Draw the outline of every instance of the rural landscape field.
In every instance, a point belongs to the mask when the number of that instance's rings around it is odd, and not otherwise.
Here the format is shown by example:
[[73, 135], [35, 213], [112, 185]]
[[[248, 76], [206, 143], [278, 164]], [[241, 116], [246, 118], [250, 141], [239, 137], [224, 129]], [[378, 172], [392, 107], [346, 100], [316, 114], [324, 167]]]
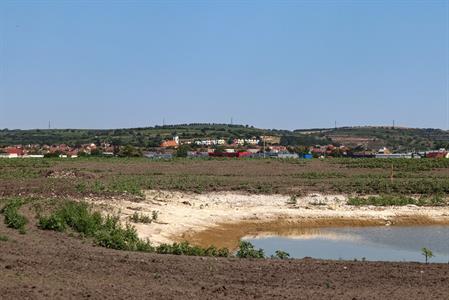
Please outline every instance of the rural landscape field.
[[[280, 231], [287, 228], [310, 228], [336, 226], [428, 225], [449, 223], [447, 196], [449, 189], [448, 160], [370, 159], [284, 160], [272, 159], [199, 159], [150, 160], [143, 158], [96, 158], [70, 159], [1, 159], [1, 225], [2, 268], [0, 289], [6, 298], [61, 298], [67, 296], [78, 298], [122, 297], [145, 298], [212, 297], [217, 298], [307, 298], [311, 297], [354, 298], [373, 298], [395, 297], [444, 298], [448, 291], [448, 264], [425, 264], [421, 262], [383, 262], [336, 260], [286, 259], [281, 248], [274, 258], [261, 258], [259, 250], [249, 247], [243, 249], [239, 241], [243, 236], [262, 230]], [[186, 217], [185, 214], [219, 213], [212, 210], [214, 205], [230, 216], [223, 219]], [[233, 198], [243, 202], [255, 199], [256, 206], [224, 206], [218, 202]], [[338, 195], [343, 203], [337, 204], [328, 195]], [[126, 281], [115, 275], [118, 270], [127, 277]], [[175, 211], [182, 211], [183, 216], [170, 215]], [[276, 202], [278, 206], [272, 208], [268, 202]], [[279, 208], [279, 214], [269, 215]], [[261, 210], [265, 205], [271, 212]], [[297, 289], [305, 292], [298, 296]], [[415, 245], [418, 249], [428, 245]]]
[[274, 299], [449, 299], [449, 0], [263, 0], [122, 0], [106, 1], [0, 0], [0, 299]]

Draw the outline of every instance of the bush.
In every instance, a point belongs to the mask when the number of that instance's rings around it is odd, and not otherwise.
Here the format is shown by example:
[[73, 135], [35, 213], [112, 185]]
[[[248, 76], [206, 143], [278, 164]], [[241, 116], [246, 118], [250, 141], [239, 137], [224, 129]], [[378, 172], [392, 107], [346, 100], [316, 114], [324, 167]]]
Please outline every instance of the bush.
[[130, 221], [134, 222], [135, 223], [141, 223], [148, 224], [152, 222], [153, 220], [150, 216], [142, 214], [137, 213], [139, 212], [134, 212], [134, 214], [133, 215], [129, 217]]
[[41, 229], [58, 231], [63, 232], [66, 228], [66, 223], [63, 217], [59, 215], [55, 214], [47, 217], [40, 217], [38, 223], [38, 225]]
[[237, 252], [236, 256], [240, 258], [265, 258], [264, 252], [263, 249], [255, 249], [253, 245], [250, 242], [246, 241], [240, 241], [239, 245], [239, 249]]
[[23, 199], [17, 198], [12, 198], [6, 205], [1, 211], [1, 212], [5, 217], [5, 223], [8, 227], [20, 230], [21, 233], [25, 233], [25, 225], [26, 225], [28, 221], [25, 216], [19, 214], [18, 209], [23, 205], [25, 201]]
[[290, 258], [290, 254], [286, 252], [281, 250], [278, 250], [276, 251], [274, 256], [272, 256], [272, 258], [284, 260], [284, 259], [288, 259]]
[[127, 224], [124, 228], [121, 225], [117, 216], [108, 216], [104, 217], [98, 212], [92, 212], [87, 203], [81, 202], [66, 202], [61, 208], [49, 216], [41, 216], [38, 223], [40, 228], [48, 230], [63, 231], [68, 227], [81, 234], [87, 237], [93, 237], [96, 244], [109, 248], [123, 250], [128, 250], [149, 249], [149, 245], [144, 245], [145, 243], [139, 240], [135, 228]]
[[213, 246], [206, 248], [202, 248], [197, 246], [193, 246], [186, 242], [181, 243], [173, 243], [172, 245], [166, 244], [162, 244], [156, 248], [156, 252], [160, 254], [186, 255], [191, 256], [204, 256], [225, 257], [229, 257], [229, 250], [226, 248], [218, 249]]
[[[139, 239], [135, 227], [129, 224], [122, 226], [118, 217], [109, 215], [104, 218], [99, 212], [93, 212], [87, 203], [81, 202], [66, 202], [64, 205], [49, 216], [43, 216], [39, 217], [39, 227], [42, 229], [60, 231], [70, 228], [79, 233], [87, 237], [92, 237], [97, 245], [108, 248], [122, 250], [149, 252], [155, 252], [165, 254], [201, 256], [229, 257], [229, 250], [225, 248], [219, 249], [212, 246], [208, 248], [204, 248], [193, 246], [186, 242], [170, 244], [163, 244], [155, 248], [151, 244], [149, 240], [145, 240]], [[143, 216], [136, 215], [139, 219]]]

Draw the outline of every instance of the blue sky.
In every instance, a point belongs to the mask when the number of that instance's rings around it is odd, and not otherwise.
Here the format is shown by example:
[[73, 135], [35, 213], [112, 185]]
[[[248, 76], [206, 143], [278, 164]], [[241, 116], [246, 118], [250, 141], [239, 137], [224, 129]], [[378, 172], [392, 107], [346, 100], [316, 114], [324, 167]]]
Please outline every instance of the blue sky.
[[4, 1], [0, 2], [0, 128], [47, 128], [49, 119], [55, 128], [109, 128], [151, 126], [164, 122], [168, 124], [199, 122], [229, 123], [232, 116], [234, 123], [254, 125], [258, 127], [290, 129], [333, 126], [336, 119], [338, 125], [378, 125], [391, 124], [393, 119], [401, 126], [448, 128], [447, 112], [449, 59], [449, 1], [145, 1]]

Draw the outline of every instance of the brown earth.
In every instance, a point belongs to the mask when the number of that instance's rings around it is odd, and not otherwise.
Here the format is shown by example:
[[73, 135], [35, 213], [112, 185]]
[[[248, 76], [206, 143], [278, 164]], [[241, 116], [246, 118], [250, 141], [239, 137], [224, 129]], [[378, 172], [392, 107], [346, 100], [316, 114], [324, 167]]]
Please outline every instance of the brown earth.
[[8, 241], [0, 241], [0, 294], [2, 299], [78, 299], [82, 298], [101, 299], [257, 299], [446, 299], [449, 292], [449, 264], [395, 263], [332, 261], [306, 259], [300, 260], [259, 260], [228, 258], [209, 258], [163, 255], [118, 251], [93, 246], [89, 240], [85, 240], [62, 233], [38, 230], [34, 223], [34, 211], [21, 209], [31, 222], [27, 226], [27, 233], [22, 235], [15, 230], [7, 228], [3, 223], [3, 216], [0, 217], [0, 235], [8, 237]]
[[[326, 193], [338, 192], [367, 194], [380, 193], [391, 193], [388, 189], [381, 189], [390, 181], [391, 169], [348, 167], [336, 159], [320, 160], [240, 160], [236, 159], [156, 161], [142, 158], [124, 159], [91, 158], [83, 159], [0, 160], [0, 196], [30, 195], [51, 196], [72, 196], [76, 197], [94, 195], [101, 196], [122, 195], [127, 192], [136, 195], [137, 190], [155, 189], [202, 192], [227, 191], [237, 191], [255, 194], [290, 194], [304, 195], [315, 192]], [[395, 184], [400, 189], [391, 191], [406, 194], [413, 194], [421, 191], [407, 188], [430, 178], [443, 184], [449, 180], [449, 168], [439, 168], [431, 170], [416, 172], [404, 172], [399, 169], [395, 172]]]

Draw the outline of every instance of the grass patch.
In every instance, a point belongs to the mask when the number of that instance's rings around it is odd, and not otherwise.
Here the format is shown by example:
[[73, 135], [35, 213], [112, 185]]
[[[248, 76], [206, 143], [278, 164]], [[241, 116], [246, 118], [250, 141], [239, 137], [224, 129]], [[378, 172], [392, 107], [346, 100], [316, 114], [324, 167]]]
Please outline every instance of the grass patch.
[[355, 197], [349, 198], [347, 205], [360, 206], [368, 205], [379, 206], [403, 206], [407, 205], [428, 206], [440, 206], [448, 204], [443, 198], [437, 195], [432, 197], [423, 197], [416, 199], [411, 197], [395, 195], [385, 195], [381, 196], [373, 196], [365, 198], [361, 197]]
[[5, 224], [10, 228], [16, 229], [20, 231], [20, 233], [25, 233], [25, 226], [28, 222], [27, 218], [19, 213], [19, 209], [25, 202], [25, 200], [21, 198], [11, 198], [3, 208], [0, 212], [4, 215], [5, 219]]
[[138, 212], [134, 212], [134, 214], [133, 215], [129, 217], [130, 221], [136, 223], [141, 223], [148, 224], [152, 223], [153, 219], [153, 218], [148, 215], [140, 214]]
[[41, 229], [63, 231], [70, 228], [86, 237], [92, 237], [96, 244], [104, 247], [121, 250], [129, 250], [140, 251], [151, 248], [149, 242], [140, 240], [137, 235], [135, 228], [128, 224], [124, 227], [121, 225], [117, 216], [103, 216], [98, 212], [93, 212], [88, 204], [83, 202], [70, 202], [65, 203], [62, 207], [49, 216], [40, 216], [38, 224]]
[[[42, 229], [47, 230], [64, 231], [69, 228], [77, 232], [86, 237], [92, 238], [97, 245], [108, 248], [122, 250], [149, 252], [154, 252], [164, 254], [203, 256], [215, 256], [222, 257], [229, 256], [229, 250], [225, 248], [219, 249], [212, 246], [208, 248], [204, 248], [193, 246], [187, 243], [163, 244], [155, 248], [151, 244], [149, 240], [143, 240], [138, 237], [135, 227], [127, 223], [124, 227], [120, 222], [118, 217], [109, 215], [103, 216], [98, 212], [94, 212], [87, 203], [68, 201], [63, 204], [58, 210], [47, 216], [39, 216], [38, 226]], [[150, 218], [154, 220], [158, 217], [154, 215]]]
[[229, 251], [227, 248], [223, 248], [219, 249], [213, 246], [206, 248], [195, 246], [190, 245], [188, 242], [183, 242], [181, 243], [175, 243], [171, 245], [169, 244], [162, 244], [155, 249], [156, 253], [163, 254], [183, 255], [196, 256], [203, 256], [224, 257], [229, 257]]
[[7, 236], [1, 235], [0, 236], [0, 241], [4, 242], [9, 240]]

